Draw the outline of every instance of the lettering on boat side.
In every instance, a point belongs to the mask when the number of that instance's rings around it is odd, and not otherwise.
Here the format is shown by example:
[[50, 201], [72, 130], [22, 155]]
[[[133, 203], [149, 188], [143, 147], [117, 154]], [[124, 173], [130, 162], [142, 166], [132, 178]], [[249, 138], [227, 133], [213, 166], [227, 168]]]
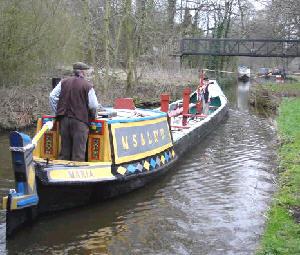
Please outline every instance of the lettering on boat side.
[[[162, 127], [160, 130], [153, 130], [151, 134], [148, 130], [146, 133], [146, 137], [144, 133], [136, 134], [134, 134], [130, 137], [127, 135], [121, 137], [122, 145], [123, 150], [127, 150], [131, 149], [131, 147], [137, 148], [139, 145], [144, 146], [147, 144], [151, 145], [154, 143], [158, 143], [160, 139], [163, 140], [166, 138], [165, 131]], [[131, 142], [131, 146], [129, 146], [129, 142]]]
[[69, 168], [61, 169], [56, 169], [49, 171], [48, 176], [50, 181], [87, 181], [105, 179], [115, 179], [114, 175], [112, 175], [111, 170], [111, 165], [108, 165], [104, 166], [98, 166], [95, 168], [90, 168], [68, 169]]
[[69, 177], [75, 179], [73, 178], [80, 179], [86, 179], [94, 177], [94, 176], [93, 172], [89, 169], [86, 169], [82, 170], [69, 170], [68, 173]]
[[172, 146], [172, 142], [167, 121], [166, 118], [159, 118], [161, 119], [150, 120], [142, 122], [132, 123], [124, 123], [112, 124], [112, 130], [116, 164], [117, 163], [121, 163], [132, 160], [137, 160], [147, 156], [153, 155]]

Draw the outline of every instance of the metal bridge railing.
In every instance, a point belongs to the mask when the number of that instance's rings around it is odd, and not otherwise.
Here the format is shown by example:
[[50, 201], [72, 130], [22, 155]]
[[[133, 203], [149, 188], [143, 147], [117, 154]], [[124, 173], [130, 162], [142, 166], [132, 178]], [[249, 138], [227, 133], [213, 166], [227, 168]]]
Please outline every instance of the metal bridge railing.
[[263, 39], [233, 39], [225, 38], [227, 39], [203, 38], [184, 38], [180, 40], [180, 50], [177, 54], [182, 55], [204, 55], [227, 56], [240, 56], [263, 57], [300, 57], [300, 40], [285, 40]]

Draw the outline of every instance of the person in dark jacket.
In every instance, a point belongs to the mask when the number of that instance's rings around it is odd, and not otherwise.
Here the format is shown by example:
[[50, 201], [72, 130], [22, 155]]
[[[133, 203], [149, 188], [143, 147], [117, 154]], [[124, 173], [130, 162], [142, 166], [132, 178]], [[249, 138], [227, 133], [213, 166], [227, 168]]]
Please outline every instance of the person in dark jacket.
[[52, 91], [50, 94], [50, 107], [53, 114], [59, 122], [59, 130], [61, 137], [61, 149], [59, 159], [77, 161], [85, 161], [86, 144], [88, 139], [89, 127], [91, 120], [97, 118], [98, 101], [92, 84], [85, 79], [89, 68], [89, 66], [81, 62], [76, 62], [73, 66], [74, 76], [61, 80], [58, 84]]
[[203, 93], [203, 114], [205, 115], [209, 115], [209, 108], [210, 98], [208, 86], [210, 85], [210, 83], [208, 79], [209, 78], [204, 78]]

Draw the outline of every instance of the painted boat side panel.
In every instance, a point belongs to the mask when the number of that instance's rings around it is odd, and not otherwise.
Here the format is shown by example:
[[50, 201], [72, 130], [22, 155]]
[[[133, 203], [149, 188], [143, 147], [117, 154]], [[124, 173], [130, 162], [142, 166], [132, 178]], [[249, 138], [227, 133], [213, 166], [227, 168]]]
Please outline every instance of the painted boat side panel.
[[166, 117], [156, 119], [136, 122], [128, 123], [119, 123], [111, 124], [111, 129], [113, 146], [114, 150], [114, 159], [116, 164], [118, 164], [130, 161], [137, 160], [156, 154], [169, 148], [173, 145]]
[[111, 150], [109, 136], [108, 125], [105, 121], [103, 124], [103, 133], [99, 134], [96, 134], [90, 133], [88, 139], [88, 161], [91, 162], [111, 162]]
[[[38, 141], [37, 145], [33, 152], [33, 156], [36, 157], [40, 157], [41, 146], [41, 142], [43, 141], [40, 141], [42, 140]], [[38, 133], [38, 132], [42, 127], [42, 121], [40, 117], [37, 121], [36, 133]]]

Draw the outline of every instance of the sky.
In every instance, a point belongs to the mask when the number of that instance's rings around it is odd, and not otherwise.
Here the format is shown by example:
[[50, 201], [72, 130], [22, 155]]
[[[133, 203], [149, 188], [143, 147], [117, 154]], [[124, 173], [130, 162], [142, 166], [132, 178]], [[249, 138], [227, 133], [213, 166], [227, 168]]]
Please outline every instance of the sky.
[[254, 4], [255, 8], [259, 10], [264, 9], [264, 8], [266, 4], [267, 1], [268, 3], [268, 0], [253, 0], [251, 2], [253, 1], [253, 6]]

